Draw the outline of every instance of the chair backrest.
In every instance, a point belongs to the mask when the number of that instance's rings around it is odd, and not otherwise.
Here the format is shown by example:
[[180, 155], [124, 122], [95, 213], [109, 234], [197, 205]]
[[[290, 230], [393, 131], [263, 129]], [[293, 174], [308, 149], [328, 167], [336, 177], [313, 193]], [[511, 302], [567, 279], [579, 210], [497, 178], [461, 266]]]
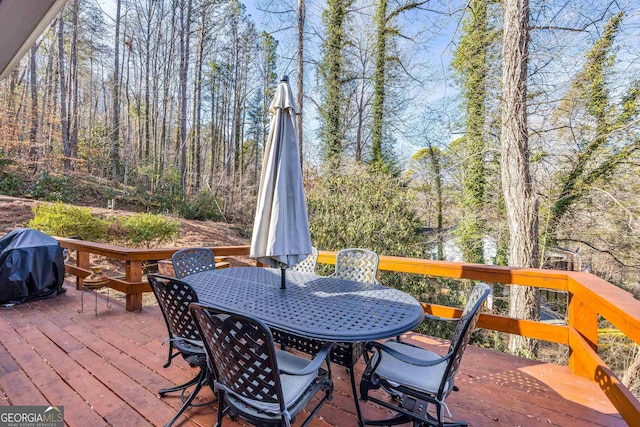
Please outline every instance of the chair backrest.
[[315, 270], [318, 258], [318, 251], [316, 247], [312, 247], [312, 252], [307, 258], [291, 267], [291, 270], [297, 271], [303, 273], [315, 274]]
[[207, 353], [216, 377], [216, 382], [225, 390], [241, 397], [246, 404], [246, 399], [265, 404], [272, 404], [279, 408], [283, 415], [285, 410], [282, 387], [280, 380], [273, 337], [267, 326], [260, 320], [234, 313], [216, 309], [199, 304], [191, 304], [191, 311], [200, 330]]
[[160, 275], [150, 274], [148, 278], [149, 283], [157, 299], [165, 320], [169, 332], [170, 338], [182, 338], [199, 341], [201, 340], [200, 334], [189, 310], [189, 304], [198, 301], [197, 295], [190, 285], [178, 279], [173, 278]]
[[373, 284], [377, 284], [378, 282], [376, 277], [378, 268], [378, 255], [374, 252], [369, 250], [357, 248], [344, 249], [338, 252], [336, 258], [336, 263], [334, 276], [344, 279]]
[[490, 294], [490, 287], [484, 283], [479, 283], [475, 285], [470, 294], [462, 314], [458, 321], [452, 338], [450, 344], [449, 353], [453, 353], [444, 374], [440, 389], [440, 394], [444, 390], [451, 388], [445, 387], [448, 382], [452, 381], [459, 367], [463, 355], [471, 335], [475, 328], [480, 312], [481, 307]]
[[215, 269], [215, 258], [213, 250], [209, 248], [187, 248], [174, 253], [172, 257], [172, 262], [176, 277], [180, 279], [186, 276], [204, 271], [213, 270]]

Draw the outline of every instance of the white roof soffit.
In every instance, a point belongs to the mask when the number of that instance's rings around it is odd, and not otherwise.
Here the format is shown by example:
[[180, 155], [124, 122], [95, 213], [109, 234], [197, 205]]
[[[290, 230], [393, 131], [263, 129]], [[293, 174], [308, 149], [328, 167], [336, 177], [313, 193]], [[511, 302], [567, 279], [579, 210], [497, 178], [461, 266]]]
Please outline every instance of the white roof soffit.
[[17, 66], [21, 59], [63, 7], [67, 0], [0, 0], [0, 80], [7, 75]]

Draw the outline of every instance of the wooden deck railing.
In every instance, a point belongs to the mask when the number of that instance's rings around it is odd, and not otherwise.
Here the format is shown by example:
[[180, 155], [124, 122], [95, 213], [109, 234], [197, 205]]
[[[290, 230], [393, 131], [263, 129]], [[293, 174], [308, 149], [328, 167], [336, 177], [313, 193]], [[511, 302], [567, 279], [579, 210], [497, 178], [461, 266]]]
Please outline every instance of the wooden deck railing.
[[[605, 394], [629, 425], [640, 425], [640, 403], [621, 382], [597, 354], [598, 338], [598, 316], [602, 316], [637, 344], [640, 344], [640, 302], [627, 292], [591, 274], [578, 272], [503, 267], [385, 256], [380, 256], [379, 270], [460, 279], [467, 279], [509, 285], [520, 285], [564, 291], [569, 294], [568, 325], [556, 325], [483, 313], [477, 325], [483, 328], [567, 345], [570, 351], [569, 367], [575, 374], [589, 378], [598, 383]], [[89, 255], [94, 254], [124, 261], [125, 265], [125, 279], [110, 279], [109, 286], [126, 293], [126, 309], [130, 311], [140, 310], [142, 306], [142, 293], [150, 291], [149, 285], [142, 281], [142, 261], [169, 259], [178, 249], [131, 249], [75, 240], [59, 239], [62, 246], [76, 252], [76, 265], [66, 265], [67, 273], [77, 275], [77, 287], [82, 288], [82, 279], [90, 274]], [[461, 314], [460, 309], [432, 304], [423, 304], [424, 312], [445, 317], [455, 317]], [[249, 256], [249, 246], [215, 247], [215, 256]], [[336, 252], [320, 251], [319, 263], [334, 264]]]

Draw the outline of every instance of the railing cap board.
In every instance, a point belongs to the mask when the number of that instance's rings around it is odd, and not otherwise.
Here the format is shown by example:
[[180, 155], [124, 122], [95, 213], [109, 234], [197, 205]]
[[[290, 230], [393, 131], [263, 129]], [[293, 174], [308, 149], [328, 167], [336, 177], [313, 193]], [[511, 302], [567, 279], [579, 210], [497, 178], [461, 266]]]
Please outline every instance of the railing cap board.
[[[458, 279], [467, 279], [498, 283], [522, 285], [546, 288], [567, 291], [567, 271], [526, 268], [520, 268], [479, 264], [409, 258], [383, 255], [379, 257], [379, 269], [381, 270], [437, 276]], [[326, 251], [319, 251], [319, 263], [334, 264], [336, 252]]]
[[[173, 254], [183, 248], [135, 249], [100, 243], [56, 237], [62, 247], [74, 250], [86, 250], [98, 255], [102, 255], [111, 258], [129, 261], [140, 261], [164, 259], [170, 259]], [[210, 249], [214, 250], [216, 255], [225, 256], [249, 256], [249, 246], [220, 246]]]
[[637, 423], [640, 418], [640, 403], [631, 392], [627, 389], [593, 349], [592, 349], [576, 329], [569, 325], [569, 343], [570, 347], [577, 355], [577, 357], [582, 366], [589, 374], [590, 378], [596, 382], [627, 423], [632, 426], [638, 425]]
[[568, 274], [569, 280], [568, 284], [569, 291], [583, 302], [588, 305], [596, 312], [601, 315], [614, 325], [637, 344], [640, 344], [640, 301], [636, 299], [628, 292], [590, 273], [576, 272], [571, 272]]

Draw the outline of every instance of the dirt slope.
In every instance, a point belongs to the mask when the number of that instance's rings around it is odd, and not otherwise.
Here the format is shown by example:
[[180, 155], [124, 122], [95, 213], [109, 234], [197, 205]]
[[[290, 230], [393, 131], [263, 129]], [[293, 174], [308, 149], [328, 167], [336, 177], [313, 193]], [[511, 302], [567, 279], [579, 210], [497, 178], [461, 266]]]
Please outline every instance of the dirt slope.
[[[163, 245], [167, 247], [208, 246], [239, 245], [246, 245], [250, 243], [249, 237], [245, 235], [242, 228], [237, 226], [209, 221], [195, 221], [176, 218], [181, 222], [180, 237], [174, 242], [167, 243]], [[30, 208], [36, 201], [0, 195], [0, 237], [18, 227], [24, 227], [33, 216]], [[92, 208], [94, 212], [99, 214], [128, 215], [133, 213], [127, 211], [117, 210], [110, 210], [99, 208]]]

